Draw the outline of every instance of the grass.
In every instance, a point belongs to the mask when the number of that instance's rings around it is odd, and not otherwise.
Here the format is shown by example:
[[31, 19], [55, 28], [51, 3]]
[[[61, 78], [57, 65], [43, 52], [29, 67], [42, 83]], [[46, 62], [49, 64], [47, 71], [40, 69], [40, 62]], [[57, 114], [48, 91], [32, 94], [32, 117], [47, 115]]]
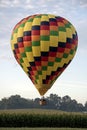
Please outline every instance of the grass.
[[0, 130], [87, 130], [87, 128], [0, 128]]

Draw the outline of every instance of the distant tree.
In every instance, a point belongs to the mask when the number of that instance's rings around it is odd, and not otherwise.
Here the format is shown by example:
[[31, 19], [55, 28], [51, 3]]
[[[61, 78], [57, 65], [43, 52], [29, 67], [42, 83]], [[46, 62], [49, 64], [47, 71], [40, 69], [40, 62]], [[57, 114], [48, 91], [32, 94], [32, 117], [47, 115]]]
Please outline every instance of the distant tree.
[[60, 110], [72, 112], [83, 111], [84, 109], [83, 105], [82, 104], [78, 104], [76, 100], [74, 99], [75, 100], [70, 100], [72, 99], [68, 96], [64, 96], [62, 99], [62, 101], [60, 106]]
[[7, 98], [3, 98], [1, 102], [0, 100], [0, 109], [7, 109], [8, 107], [8, 102]]
[[49, 107], [52, 109], [52, 108], [55, 109], [59, 109], [61, 101], [61, 97], [57, 96], [59, 95], [54, 94], [50, 94], [49, 98], [48, 96], [47, 98]]
[[85, 107], [85, 111], [87, 111], [87, 102], [86, 100]]
[[61, 98], [62, 97], [60, 97], [56, 94], [49, 94], [51, 95], [46, 98], [47, 103], [48, 104], [44, 106], [40, 106], [39, 102], [40, 100], [39, 98], [31, 99], [27, 99], [23, 98], [19, 95], [13, 95], [8, 98], [3, 98], [0, 102], [0, 109], [19, 109], [30, 108], [34, 108], [49, 109], [54, 109], [66, 111], [72, 111], [70, 112], [75, 111], [73, 112], [77, 111], [75, 112], [80, 111], [87, 111], [87, 102], [86, 102], [84, 107], [81, 103], [78, 103], [75, 99], [73, 100], [67, 95]]

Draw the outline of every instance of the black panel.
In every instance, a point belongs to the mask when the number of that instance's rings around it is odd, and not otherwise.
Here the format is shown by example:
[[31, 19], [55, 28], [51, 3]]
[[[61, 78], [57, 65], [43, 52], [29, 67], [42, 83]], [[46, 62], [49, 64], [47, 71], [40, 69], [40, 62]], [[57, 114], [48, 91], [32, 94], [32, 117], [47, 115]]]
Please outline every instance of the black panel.
[[43, 21], [42, 20], [41, 25], [49, 25], [49, 22], [45, 21]]
[[49, 52], [41, 52], [41, 56], [48, 56], [49, 54]]
[[22, 34], [25, 36], [31, 36], [31, 31], [26, 31]]
[[17, 40], [17, 42], [23, 42], [23, 37], [18, 37]]
[[66, 43], [62, 42], [58, 42], [58, 47], [66, 48], [64, 47], [66, 47]]
[[50, 46], [49, 51], [56, 52], [57, 52], [58, 47], [51, 47]]
[[27, 67], [29, 71], [32, 71], [32, 68], [31, 67]]
[[32, 68], [32, 66], [35, 66], [35, 62], [29, 62]]
[[55, 22], [56, 22], [56, 19], [54, 18], [50, 18], [49, 21], [52, 22], [50, 21]]
[[40, 30], [40, 26], [36, 25], [34, 26], [32, 26], [32, 30]]
[[71, 38], [67, 38], [67, 43], [72, 43], [72, 39]]
[[17, 49], [18, 48], [18, 44], [14, 44], [14, 48]]
[[35, 61], [41, 61], [41, 57], [34, 57]]

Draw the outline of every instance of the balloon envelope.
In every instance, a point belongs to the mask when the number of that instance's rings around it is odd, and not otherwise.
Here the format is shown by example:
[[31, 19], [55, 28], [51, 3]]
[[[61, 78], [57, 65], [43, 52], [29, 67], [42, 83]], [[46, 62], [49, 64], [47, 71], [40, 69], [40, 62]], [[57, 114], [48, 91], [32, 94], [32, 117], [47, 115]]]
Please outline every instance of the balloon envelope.
[[15, 57], [17, 61], [21, 66], [26, 73], [34, 84], [38, 91], [39, 91], [40, 95], [44, 95], [51, 87], [55, 81], [65, 69], [69, 64], [73, 58], [75, 54], [77, 48], [78, 40], [77, 33], [73, 25], [68, 21], [66, 19], [59, 16], [52, 15], [48, 14], [36, 14], [38, 15], [33, 15], [25, 18], [23, 19], [14, 27], [11, 38], [11, 46]]

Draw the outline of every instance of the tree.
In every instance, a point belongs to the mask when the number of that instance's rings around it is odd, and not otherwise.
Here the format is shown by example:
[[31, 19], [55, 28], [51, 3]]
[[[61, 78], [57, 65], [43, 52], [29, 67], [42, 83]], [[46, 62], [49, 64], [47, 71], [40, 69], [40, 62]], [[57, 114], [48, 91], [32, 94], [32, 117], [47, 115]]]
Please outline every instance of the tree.
[[50, 96], [48, 98], [47, 96], [48, 104], [52, 110], [52, 108], [55, 109], [59, 109], [61, 101], [61, 97], [57, 96], [59, 95], [54, 94], [50, 94]]
[[39, 103], [40, 99], [38, 98], [33, 99], [35, 100], [31, 99], [27, 99], [23, 98], [19, 95], [12, 95], [11, 97], [7, 98], [3, 98], [0, 102], [0, 109], [21, 109], [30, 108], [34, 108], [49, 109], [53, 109], [67, 111], [73, 112], [71, 111], [75, 112], [80, 111], [87, 111], [87, 102], [86, 102], [84, 107], [81, 103], [78, 103], [75, 99], [73, 100], [67, 95], [61, 98], [61, 97], [56, 94], [50, 94], [50, 96], [46, 98], [47, 104], [48, 105], [42, 106], [41, 107]]
[[85, 106], [85, 110], [87, 113], [87, 102], [86, 100]]

